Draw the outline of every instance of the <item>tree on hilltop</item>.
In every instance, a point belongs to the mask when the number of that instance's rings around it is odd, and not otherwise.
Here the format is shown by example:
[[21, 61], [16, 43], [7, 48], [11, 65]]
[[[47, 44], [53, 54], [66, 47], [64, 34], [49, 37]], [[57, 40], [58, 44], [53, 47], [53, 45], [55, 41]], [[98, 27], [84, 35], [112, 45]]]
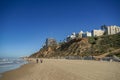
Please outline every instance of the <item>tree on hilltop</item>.
[[104, 34], [105, 36], [107, 33], [107, 26], [105, 24], [101, 26], [101, 29], [105, 31]]

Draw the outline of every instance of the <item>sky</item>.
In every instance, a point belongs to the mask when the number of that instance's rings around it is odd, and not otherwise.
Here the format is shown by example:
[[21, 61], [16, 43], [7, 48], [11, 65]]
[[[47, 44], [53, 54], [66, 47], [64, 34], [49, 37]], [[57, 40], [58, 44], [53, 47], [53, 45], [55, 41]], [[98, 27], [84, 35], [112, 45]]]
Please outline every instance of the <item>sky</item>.
[[94, 29], [100, 29], [100, 26], [105, 24], [106, 25], [115, 25], [120, 26], [120, 0], [0, 0], [0, 57], [15, 57], [28, 56], [32, 54], [37, 51], [44, 45], [46, 38], [54, 38], [59, 42], [60, 40], [64, 40], [67, 36], [74, 32], [86, 31], [90, 31]]

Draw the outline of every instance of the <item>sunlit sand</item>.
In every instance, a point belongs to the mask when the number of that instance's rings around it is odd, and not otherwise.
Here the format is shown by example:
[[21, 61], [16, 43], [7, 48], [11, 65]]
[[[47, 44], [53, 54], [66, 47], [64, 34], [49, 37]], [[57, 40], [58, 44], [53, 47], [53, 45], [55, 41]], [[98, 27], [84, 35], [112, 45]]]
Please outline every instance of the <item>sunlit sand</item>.
[[0, 78], [0, 80], [120, 80], [120, 63], [116, 62], [97, 61], [80, 60], [73, 60], [57, 59], [45, 59], [44, 58], [43, 63], [38, 63], [32, 62], [21, 67], [21, 68], [4, 73], [2, 78]]

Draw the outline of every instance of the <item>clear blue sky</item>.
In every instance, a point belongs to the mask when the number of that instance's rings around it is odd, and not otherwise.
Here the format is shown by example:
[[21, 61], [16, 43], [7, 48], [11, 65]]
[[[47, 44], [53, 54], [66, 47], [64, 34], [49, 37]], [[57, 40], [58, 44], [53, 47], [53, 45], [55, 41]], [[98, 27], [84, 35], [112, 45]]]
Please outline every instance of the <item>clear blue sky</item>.
[[46, 37], [51, 37], [55, 38], [59, 41], [64, 39], [65, 37], [73, 32], [78, 32], [82, 30], [85, 31], [90, 31], [93, 29], [100, 29], [100, 26], [104, 24], [109, 25], [116, 25], [120, 26], [120, 0], [0, 0], [0, 56], [11, 56], [15, 57], [16, 56], [24, 56], [29, 55], [37, 51], [41, 48], [45, 41]]

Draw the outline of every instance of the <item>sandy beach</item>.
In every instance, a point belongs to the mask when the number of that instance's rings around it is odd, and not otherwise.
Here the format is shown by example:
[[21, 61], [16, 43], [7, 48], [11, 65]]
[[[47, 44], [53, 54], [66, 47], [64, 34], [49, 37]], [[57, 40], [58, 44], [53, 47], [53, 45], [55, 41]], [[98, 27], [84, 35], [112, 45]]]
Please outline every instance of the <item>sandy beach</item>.
[[57, 59], [45, 59], [44, 58], [43, 63], [38, 63], [33, 62], [26, 64], [19, 68], [11, 71], [6, 72], [1, 75], [3, 75], [0, 79], [1, 80], [120, 80], [120, 63], [116, 62], [112, 62], [98, 61], [79, 60], [73, 60]]

